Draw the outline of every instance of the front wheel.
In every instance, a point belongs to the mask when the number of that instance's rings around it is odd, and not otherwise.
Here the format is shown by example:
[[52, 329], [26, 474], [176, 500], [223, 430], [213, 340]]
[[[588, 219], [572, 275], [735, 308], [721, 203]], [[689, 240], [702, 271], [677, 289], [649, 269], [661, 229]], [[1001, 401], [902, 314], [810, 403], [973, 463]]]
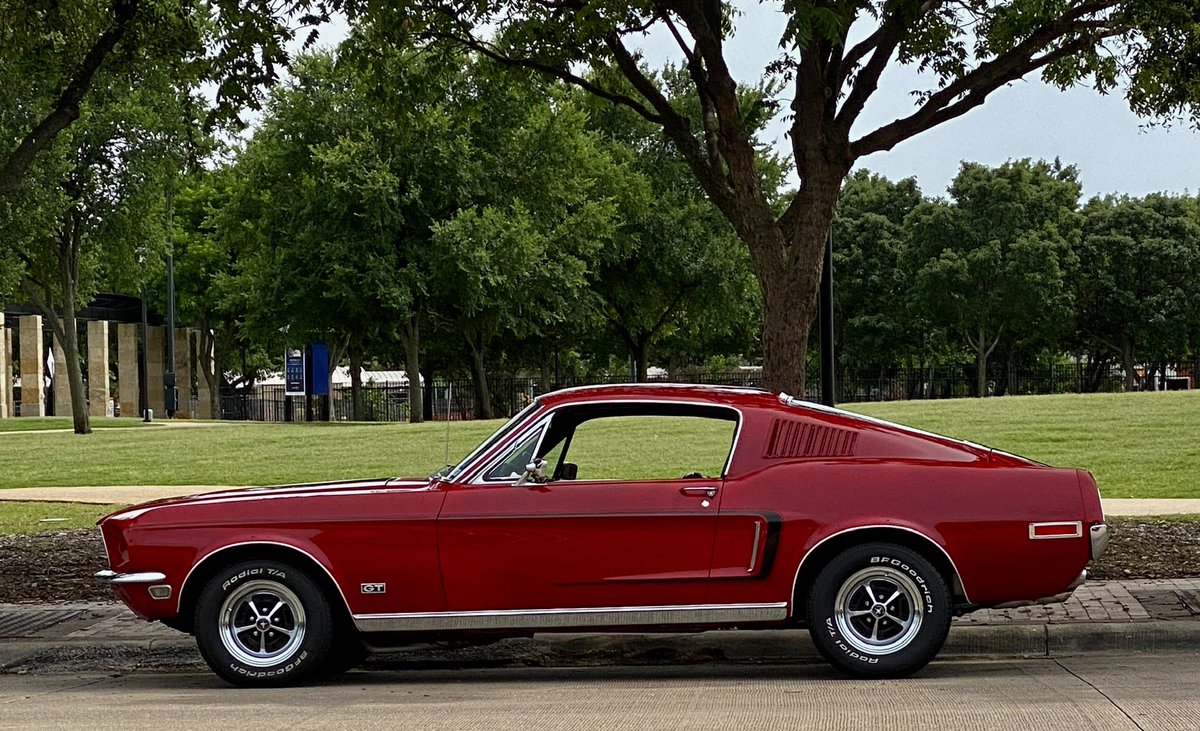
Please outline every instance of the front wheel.
[[215, 673], [232, 684], [246, 686], [275, 686], [296, 684], [320, 671], [329, 656], [333, 631], [332, 613], [327, 598], [312, 579], [295, 566], [273, 561], [249, 561], [227, 567], [216, 574], [204, 588], [197, 604], [194, 627], [200, 653]]
[[904, 677], [918, 671], [934, 658], [943, 645], [949, 630], [951, 617], [950, 594], [945, 580], [933, 565], [917, 552], [899, 545], [879, 543], [852, 548], [835, 557], [818, 575], [809, 595], [808, 615], [812, 640], [823, 656], [843, 672], [862, 677]]

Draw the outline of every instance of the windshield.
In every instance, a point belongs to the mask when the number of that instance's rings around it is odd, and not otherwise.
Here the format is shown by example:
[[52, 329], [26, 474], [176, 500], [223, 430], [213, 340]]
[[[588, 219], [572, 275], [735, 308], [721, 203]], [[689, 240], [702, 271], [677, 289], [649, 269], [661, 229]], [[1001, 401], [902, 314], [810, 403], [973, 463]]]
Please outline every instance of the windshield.
[[471, 462], [479, 455], [489, 450], [514, 430], [518, 424], [522, 423], [526, 417], [542, 406], [539, 400], [535, 399], [532, 402], [490, 436], [457, 465], [447, 471], [440, 473], [440, 478], [449, 481], [457, 479]]

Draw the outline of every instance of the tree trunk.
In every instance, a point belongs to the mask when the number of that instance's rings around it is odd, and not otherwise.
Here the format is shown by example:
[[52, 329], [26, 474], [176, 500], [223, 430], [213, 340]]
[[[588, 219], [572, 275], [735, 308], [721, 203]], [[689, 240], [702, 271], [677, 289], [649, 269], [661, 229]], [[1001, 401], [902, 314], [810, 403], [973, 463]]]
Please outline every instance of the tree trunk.
[[405, 356], [406, 374], [409, 380], [408, 391], [408, 420], [412, 423], [419, 423], [424, 420], [423, 397], [420, 381], [419, 362], [419, 322], [417, 317], [414, 313], [403, 326], [403, 333], [402, 337], [405, 349]]
[[795, 215], [791, 220], [775, 222], [767, 211], [753, 211], [735, 227], [748, 246], [763, 298], [763, 386], [769, 390], [785, 392], [804, 399], [806, 391], [806, 363], [810, 332], [817, 313], [817, 300], [823, 262], [823, 252], [845, 170], [828, 161], [823, 161], [820, 170], [811, 169], [793, 206]]
[[221, 419], [220, 400], [220, 391], [223, 371], [221, 367], [223, 349], [219, 344], [215, 328], [206, 316], [201, 318], [197, 346], [197, 368], [208, 389], [210, 414], [213, 419]]
[[[806, 363], [810, 331], [815, 315], [816, 284], [809, 286], [804, 280], [809, 278], [794, 270], [786, 270], [759, 277], [763, 292], [763, 386], [769, 390], [786, 392], [803, 400], [806, 393]], [[803, 294], [806, 289], [810, 290], [810, 295]], [[819, 271], [814, 279], [819, 281]]]
[[363, 359], [361, 347], [356, 343], [348, 348], [351, 385], [351, 393], [352, 411], [349, 420], [354, 421], [362, 420], [364, 416], [364, 405], [361, 376]]
[[1125, 391], [1130, 392], [1134, 390], [1136, 386], [1136, 380], [1134, 368], [1134, 350], [1131, 342], [1127, 342], [1123, 344], [1121, 352], [1122, 364], [1124, 372], [1125, 386]]
[[984, 337], [981, 329], [979, 343], [976, 348], [976, 398], [982, 398], [987, 395], [987, 368], [988, 352], [984, 342]]
[[483, 348], [482, 343], [476, 343], [472, 336], [467, 336], [466, 338], [471, 354], [472, 378], [476, 396], [475, 419], [492, 419], [491, 399], [487, 379]]
[[74, 433], [82, 435], [92, 433], [89, 414], [86, 389], [84, 385], [79, 355], [76, 309], [79, 251], [79, 215], [76, 209], [69, 214], [59, 235], [58, 249], [59, 281], [63, 301], [61, 323], [55, 314], [49, 296], [39, 307], [51, 325], [53, 333], [62, 348], [66, 364], [71, 401]]
[[647, 382], [648, 378], [648, 366], [649, 336], [643, 336], [637, 341], [633, 354], [636, 371], [636, 382], [641, 383]]

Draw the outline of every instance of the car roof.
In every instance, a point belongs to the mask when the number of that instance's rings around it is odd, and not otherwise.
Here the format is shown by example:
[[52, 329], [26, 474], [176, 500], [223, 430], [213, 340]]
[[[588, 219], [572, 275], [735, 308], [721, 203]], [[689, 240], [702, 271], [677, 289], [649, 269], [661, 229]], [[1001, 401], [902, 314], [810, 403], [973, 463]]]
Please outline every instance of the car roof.
[[667, 383], [626, 383], [622, 384], [592, 385], [567, 388], [541, 395], [538, 399], [545, 405], [551, 407], [567, 403], [616, 400], [648, 401], [661, 400], [684, 400], [702, 403], [715, 403], [739, 406], [778, 406], [777, 397], [770, 392], [760, 388], [718, 385]]

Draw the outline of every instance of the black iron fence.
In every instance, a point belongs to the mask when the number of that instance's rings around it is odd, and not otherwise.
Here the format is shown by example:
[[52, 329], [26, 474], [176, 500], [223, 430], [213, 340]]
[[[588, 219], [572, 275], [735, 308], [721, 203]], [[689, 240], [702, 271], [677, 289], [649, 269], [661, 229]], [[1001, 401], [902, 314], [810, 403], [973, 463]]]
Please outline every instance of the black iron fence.
[[[837, 380], [837, 403], [976, 397], [977, 381], [973, 366], [954, 365], [917, 369], [891, 369], [880, 372], [844, 371]], [[1124, 373], [1114, 368], [1095, 369], [1083, 363], [1020, 368], [990, 367], [985, 396], [1125, 391]], [[315, 420], [323, 417], [318, 404], [311, 404], [303, 397], [285, 397], [283, 386], [260, 386], [249, 389], [223, 390], [221, 396], [221, 418], [231, 420], [304, 421], [311, 407]], [[361, 413], [356, 414], [350, 388], [336, 388], [329, 400], [330, 418], [337, 421], [405, 421], [409, 418], [408, 386], [363, 384]], [[627, 382], [619, 377], [607, 379], [565, 379], [550, 383], [534, 377], [494, 377], [488, 381], [492, 418], [510, 417], [542, 393], [573, 386]], [[473, 382], [468, 378], [437, 379], [424, 387], [425, 418], [435, 420], [469, 420], [482, 417], [484, 410], [479, 407]], [[755, 387], [761, 386], [761, 372], [754, 370], [737, 371], [688, 371], [660, 381]], [[1133, 388], [1143, 390], [1198, 387], [1191, 370], [1181, 370], [1182, 375], [1151, 381], [1139, 374]], [[812, 401], [819, 398], [814, 385], [804, 396]]]

